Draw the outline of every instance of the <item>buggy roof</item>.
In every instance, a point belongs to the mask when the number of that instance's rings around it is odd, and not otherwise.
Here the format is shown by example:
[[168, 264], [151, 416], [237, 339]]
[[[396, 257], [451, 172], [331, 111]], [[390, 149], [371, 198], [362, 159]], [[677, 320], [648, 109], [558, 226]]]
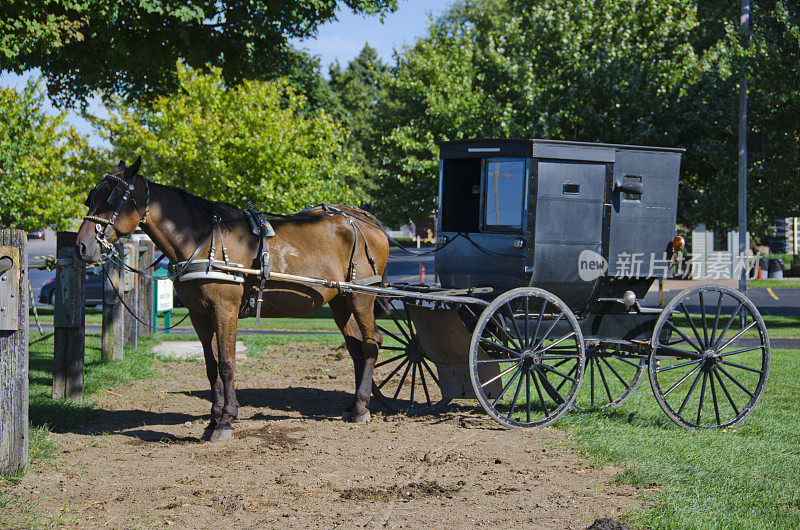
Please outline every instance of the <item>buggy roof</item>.
[[622, 150], [635, 151], [655, 151], [665, 153], [683, 153], [684, 149], [676, 148], [627, 145], [539, 139], [515, 139], [477, 138], [461, 140], [436, 142], [440, 149], [440, 158], [455, 158], [488, 156], [523, 157], [588, 160], [602, 162], [615, 162], [615, 152]]

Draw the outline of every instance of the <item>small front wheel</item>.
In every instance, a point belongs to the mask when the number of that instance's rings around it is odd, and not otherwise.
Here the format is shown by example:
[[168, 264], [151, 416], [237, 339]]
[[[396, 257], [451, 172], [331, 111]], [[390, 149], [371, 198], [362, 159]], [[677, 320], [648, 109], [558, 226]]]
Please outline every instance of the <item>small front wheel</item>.
[[478, 320], [472, 336], [469, 357], [471, 382], [478, 400], [489, 415], [504, 426], [515, 428], [542, 427], [552, 423], [571, 408], [578, 394], [584, 373], [585, 351], [581, 330], [575, 316], [565, 303], [554, 295], [538, 288], [524, 287], [511, 290], [499, 296], [485, 309]]

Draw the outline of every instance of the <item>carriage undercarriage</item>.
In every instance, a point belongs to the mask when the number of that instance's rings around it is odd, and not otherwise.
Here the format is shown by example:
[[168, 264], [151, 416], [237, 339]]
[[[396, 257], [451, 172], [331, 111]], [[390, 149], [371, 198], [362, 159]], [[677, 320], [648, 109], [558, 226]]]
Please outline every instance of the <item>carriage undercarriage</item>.
[[[622, 405], [634, 392], [647, 371], [655, 398], [668, 417], [684, 428], [728, 427], [740, 422], [750, 413], [763, 392], [769, 370], [769, 342], [764, 323], [756, 308], [739, 292], [720, 285], [706, 284], [682, 292], [663, 309], [633, 308], [625, 312], [576, 315], [557, 297], [533, 286], [513, 289], [484, 304], [433, 301], [417, 298], [395, 300], [392, 315], [394, 327], [378, 326], [384, 334], [383, 352], [376, 366], [373, 396], [388, 409], [413, 414], [437, 413], [453, 399], [477, 399], [486, 412], [502, 425], [513, 428], [539, 427], [549, 425], [570, 410], [589, 410]], [[628, 330], [616, 336], [601, 333], [609, 329]], [[699, 305], [699, 314], [689, 311]]]

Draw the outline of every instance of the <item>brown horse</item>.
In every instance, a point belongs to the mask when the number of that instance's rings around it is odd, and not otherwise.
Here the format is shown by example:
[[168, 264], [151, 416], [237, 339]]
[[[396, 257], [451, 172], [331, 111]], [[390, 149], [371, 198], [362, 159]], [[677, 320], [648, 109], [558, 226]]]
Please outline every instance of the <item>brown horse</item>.
[[[80, 228], [75, 247], [77, 255], [85, 262], [97, 262], [104, 249], [139, 226], [173, 264], [197, 257], [207, 258], [216, 237], [209, 237], [213, 227], [218, 226], [230, 262], [261, 270], [259, 254], [260, 238], [253, 234], [245, 212], [229, 204], [210, 201], [190, 194], [178, 188], [158, 184], [138, 175], [141, 159], [129, 167], [122, 162], [91, 191], [87, 200], [89, 211]], [[266, 239], [270, 270], [337, 281], [384, 274], [389, 250], [388, 241], [377, 220], [365, 211], [353, 207], [336, 206], [331, 215], [331, 209], [311, 208], [298, 215], [272, 222], [275, 235]], [[211, 421], [204, 434], [205, 439], [218, 440], [232, 436], [232, 421], [237, 417], [238, 407], [234, 381], [237, 320], [248, 313], [253, 288], [259, 281], [256, 276], [247, 276], [244, 284], [205, 278], [176, 282], [175, 287], [190, 316], [204, 349], [207, 375], [211, 386]], [[263, 317], [291, 317], [304, 315], [329, 303], [335, 321], [342, 333], [354, 364], [356, 389], [353, 402], [344, 412], [343, 419], [356, 422], [370, 421], [368, 405], [372, 387], [372, 375], [381, 338], [375, 324], [374, 295], [343, 293], [335, 289], [268, 279], [261, 309]], [[221, 246], [218, 242], [216, 251], [219, 256]], [[350, 278], [354, 269], [358, 277]]]

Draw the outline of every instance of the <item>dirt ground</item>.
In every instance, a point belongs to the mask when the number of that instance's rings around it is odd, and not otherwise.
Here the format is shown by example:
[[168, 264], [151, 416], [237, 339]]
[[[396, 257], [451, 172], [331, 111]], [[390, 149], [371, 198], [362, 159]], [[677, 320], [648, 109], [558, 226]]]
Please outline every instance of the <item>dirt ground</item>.
[[348, 356], [331, 346], [298, 345], [269, 348], [263, 359], [245, 358], [237, 366], [238, 397], [241, 407], [234, 440], [217, 443], [199, 442], [210, 406], [203, 364], [192, 362], [157, 362], [158, 377], [109, 391], [98, 397], [99, 411], [90, 430], [51, 434], [61, 451], [55, 465], [32, 470], [11, 492], [18, 498], [37, 502], [40, 510], [51, 515], [62, 513], [66, 527], [127, 527], [172, 526], [190, 528], [238, 527], [325, 528], [383, 527], [432, 528], [482, 526], [494, 527], [585, 528], [599, 517], [616, 517], [640, 505], [635, 488], [612, 483], [616, 470], [592, 468], [581, 456], [563, 446], [564, 433], [548, 428], [537, 430], [503, 430], [481, 411], [459, 405], [438, 416], [415, 418], [375, 413], [370, 425], [343, 424], [339, 416], [351, 399], [352, 367]]

